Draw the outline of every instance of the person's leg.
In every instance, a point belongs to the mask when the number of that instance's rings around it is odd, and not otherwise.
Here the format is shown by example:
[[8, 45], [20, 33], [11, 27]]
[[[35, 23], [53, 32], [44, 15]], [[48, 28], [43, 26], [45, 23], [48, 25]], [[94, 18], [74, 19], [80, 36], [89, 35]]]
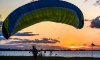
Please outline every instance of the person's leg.
[[34, 53], [33, 55], [33, 59], [35, 60]]
[[37, 58], [37, 54], [34, 54], [34, 59], [36, 60]]

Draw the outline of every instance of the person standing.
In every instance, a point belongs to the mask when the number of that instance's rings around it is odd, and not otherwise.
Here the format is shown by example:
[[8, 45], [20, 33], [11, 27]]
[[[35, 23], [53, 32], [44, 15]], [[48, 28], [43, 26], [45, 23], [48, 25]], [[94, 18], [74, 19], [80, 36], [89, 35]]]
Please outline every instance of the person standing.
[[37, 58], [38, 51], [36, 47], [34, 46], [32, 46], [32, 50], [28, 53], [32, 52], [34, 59], [36, 60]]

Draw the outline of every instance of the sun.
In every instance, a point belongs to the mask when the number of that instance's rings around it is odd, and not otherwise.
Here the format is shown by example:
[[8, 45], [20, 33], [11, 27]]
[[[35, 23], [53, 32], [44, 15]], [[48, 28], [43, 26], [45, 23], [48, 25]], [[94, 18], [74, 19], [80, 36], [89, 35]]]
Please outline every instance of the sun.
[[69, 48], [72, 50], [75, 50], [79, 47], [75, 46], [70, 46]]
[[70, 48], [77, 48], [75, 46], [71, 46]]

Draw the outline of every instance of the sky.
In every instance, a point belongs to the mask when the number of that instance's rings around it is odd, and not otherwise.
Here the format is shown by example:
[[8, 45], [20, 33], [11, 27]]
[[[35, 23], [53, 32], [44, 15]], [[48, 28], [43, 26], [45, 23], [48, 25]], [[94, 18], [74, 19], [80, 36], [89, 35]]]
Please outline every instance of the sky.
[[[91, 49], [91, 46], [90, 46], [92, 42], [96, 45], [94, 48], [95, 49], [100, 49], [100, 29], [99, 25], [100, 21], [99, 17], [97, 21], [97, 19], [94, 19], [99, 16], [100, 16], [100, 6], [97, 6], [93, 5], [95, 2], [95, 0], [89, 0], [86, 2], [83, 1], [85, 0], [77, 0], [79, 1], [73, 0], [65, 0], [63, 1], [67, 1], [71, 3], [72, 3], [80, 8], [83, 13], [85, 21], [84, 19], [84, 27], [81, 29], [77, 29], [74, 27], [64, 24], [59, 23], [49, 22], [48, 21], [39, 23], [26, 28], [20, 31], [13, 36], [11, 36], [9, 40], [4, 39], [4, 38], [1, 33], [0, 40], [1, 38], [0, 43], [0, 47], [3, 48], [14, 48], [23, 49], [27, 49], [32, 48], [30, 47], [34, 44], [33, 43], [37, 45], [38, 48], [49, 49], [84, 49], [82, 48], [87, 49]], [[0, 0], [0, 13], [1, 17], [0, 20], [4, 21], [6, 18], [12, 11], [21, 6], [31, 2], [31, 0]]]

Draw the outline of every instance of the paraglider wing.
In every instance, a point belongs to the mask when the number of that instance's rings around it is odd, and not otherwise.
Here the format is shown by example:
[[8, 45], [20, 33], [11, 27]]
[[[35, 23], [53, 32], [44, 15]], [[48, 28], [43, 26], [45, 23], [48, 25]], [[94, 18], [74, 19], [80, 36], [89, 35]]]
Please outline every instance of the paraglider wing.
[[2, 32], [5, 38], [8, 39], [9, 37], [17, 32], [22, 29], [37, 23], [44, 21], [50, 21], [54, 22], [67, 24], [75, 27], [76, 28], [80, 29], [82, 28], [84, 24], [84, 20], [83, 15], [80, 9], [74, 5], [70, 3], [64, 1], [56, 0], [40, 0], [38, 1], [32, 2], [22, 6], [13, 11], [5, 20], [2, 27], [3, 27], [2, 30]]

